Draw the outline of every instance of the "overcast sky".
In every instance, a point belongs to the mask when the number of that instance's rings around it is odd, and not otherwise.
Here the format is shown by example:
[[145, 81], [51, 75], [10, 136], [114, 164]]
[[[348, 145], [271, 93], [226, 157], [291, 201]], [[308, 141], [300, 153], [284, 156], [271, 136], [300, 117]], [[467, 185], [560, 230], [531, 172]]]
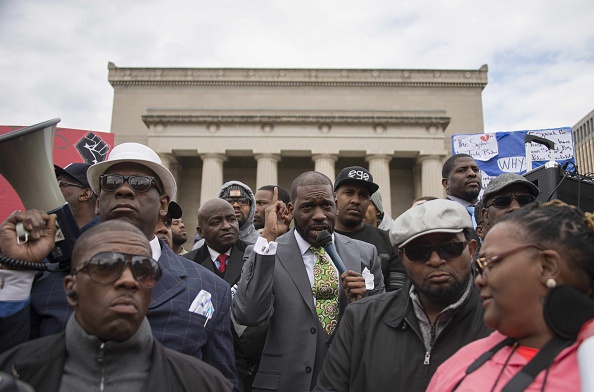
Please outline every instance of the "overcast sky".
[[590, 0], [411, 1], [257, 0], [230, 1], [172, 0], [166, 1], [0, 0], [0, 125], [29, 125], [56, 117], [62, 117], [61, 127], [110, 131], [113, 90], [107, 79], [109, 60], [120, 67], [364, 68], [413, 69], [479, 69], [484, 63], [489, 65], [488, 84], [483, 93], [485, 132], [572, 126], [594, 108], [594, 1]]

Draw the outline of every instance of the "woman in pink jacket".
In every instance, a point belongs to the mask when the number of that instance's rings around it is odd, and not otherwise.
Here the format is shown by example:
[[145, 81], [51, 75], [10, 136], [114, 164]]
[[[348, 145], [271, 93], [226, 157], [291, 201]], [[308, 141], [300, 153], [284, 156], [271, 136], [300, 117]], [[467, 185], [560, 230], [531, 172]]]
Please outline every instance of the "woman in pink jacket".
[[517, 391], [526, 390], [549, 391], [580, 391], [580, 380], [575, 339], [581, 325], [593, 312], [592, 290], [594, 279], [594, 215], [558, 201], [543, 204], [534, 203], [502, 217], [486, 236], [478, 261], [479, 271], [475, 283], [480, 288], [485, 323], [496, 330], [490, 336], [467, 345], [440, 366], [431, 381], [427, 391]]

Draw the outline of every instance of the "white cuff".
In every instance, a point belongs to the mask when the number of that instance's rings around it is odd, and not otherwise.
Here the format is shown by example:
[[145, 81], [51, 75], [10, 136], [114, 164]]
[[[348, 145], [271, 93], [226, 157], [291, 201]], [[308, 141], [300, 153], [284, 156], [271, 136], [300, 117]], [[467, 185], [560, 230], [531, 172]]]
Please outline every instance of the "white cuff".
[[27, 299], [30, 295], [32, 285], [36, 271], [21, 271], [0, 269], [0, 301], [22, 301]]
[[277, 243], [273, 241], [272, 242], [268, 242], [264, 237], [259, 237], [254, 245], [254, 249], [257, 254], [264, 255], [275, 255], [276, 253]]

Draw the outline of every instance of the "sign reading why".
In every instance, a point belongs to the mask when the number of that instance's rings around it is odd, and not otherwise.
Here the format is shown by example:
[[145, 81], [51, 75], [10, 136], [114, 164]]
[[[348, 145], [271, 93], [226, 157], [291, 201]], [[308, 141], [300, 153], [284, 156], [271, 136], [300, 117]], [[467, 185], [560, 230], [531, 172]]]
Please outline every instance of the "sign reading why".
[[[108, 153], [114, 145], [114, 133], [109, 133], [61, 128], [57, 128], [54, 136], [53, 157], [54, 162], [57, 166], [64, 167], [71, 163], [80, 162], [85, 162], [91, 164], [104, 161], [107, 157]], [[18, 209], [25, 209], [17, 194], [12, 187], [4, 177], [0, 175], [0, 222], [4, 221], [12, 212]], [[0, 126], [0, 135], [2, 135], [18, 129], [25, 128], [20, 126]], [[35, 159], [35, 157], [23, 157], [23, 159]], [[18, 165], [18, 161], [13, 164]], [[43, 192], [43, 188], [38, 191]]]
[[554, 155], [555, 159], [560, 165], [568, 161], [574, 163], [574, 155], [572, 131], [570, 127], [538, 130], [490, 133], [480, 134], [460, 134], [452, 136], [452, 154], [463, 153], [470, 155], [477, 161], [483, 178], [483, 190], [491, 179], [503, 173], [512, 173], [523, 174], [548, 162], [550, 158], [550, 153], [547, 147], [533, 142], [531, 146], [532, 168], [527, 168], [525, 143], [523, 138], [528, 134], [538, 136], [549, 140], [555, 143]]

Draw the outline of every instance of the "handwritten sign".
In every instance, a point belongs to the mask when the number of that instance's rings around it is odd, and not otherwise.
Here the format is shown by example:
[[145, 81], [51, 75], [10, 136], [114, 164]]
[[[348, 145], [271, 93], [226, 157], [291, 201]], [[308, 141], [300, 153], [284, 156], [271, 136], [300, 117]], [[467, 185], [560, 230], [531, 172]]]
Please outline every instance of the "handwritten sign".
[[465, 153], [473, 156], [476, 160], [483, 161], [487, 161], [499, 154], [498, 145], [495, 135], [489, 134], [474, 134], [470, 135], [455, 135], [460, 137], [458, 137], [452, 140], [456, 144], [454, 150], [458, 153]]
[[[572, 129], [563, 128], [559, 129], [555, 129], [538, 131], [528, 131], [528, 134], [542, 137], [552, 141], [555, 143], [555, 160], [562, 161], [570, 159], [574, 157], [573, 140], [571, 130]], [[549, 161], [549, 152], [547, 147], [543, 145], [535, 143], [531, 143], [531, 153], [533, 161]]]
[[574, 164], [574, 149], [572, 131], [570, 127], [538, 130], [526, 130], [510, 132], [502, 132], [479, 134], [460, 134], [452, 136], [452, 150], [454, 154], [463, 153], [471, 155], [477, 162], [481, 171], [484, 189], [491, 179], [503, 173], [512, 173], [523, 174], [544, 164], [549, 161], [550, 153], [546, 146], [532, 142], [531, 146], [532, 168], [526, 168], [526, 152], [524, 138], [527, 134], [538, 136], [553, 141], [555, 145], [554, 153], [556, 161], [561, 165], [568, 161]]

